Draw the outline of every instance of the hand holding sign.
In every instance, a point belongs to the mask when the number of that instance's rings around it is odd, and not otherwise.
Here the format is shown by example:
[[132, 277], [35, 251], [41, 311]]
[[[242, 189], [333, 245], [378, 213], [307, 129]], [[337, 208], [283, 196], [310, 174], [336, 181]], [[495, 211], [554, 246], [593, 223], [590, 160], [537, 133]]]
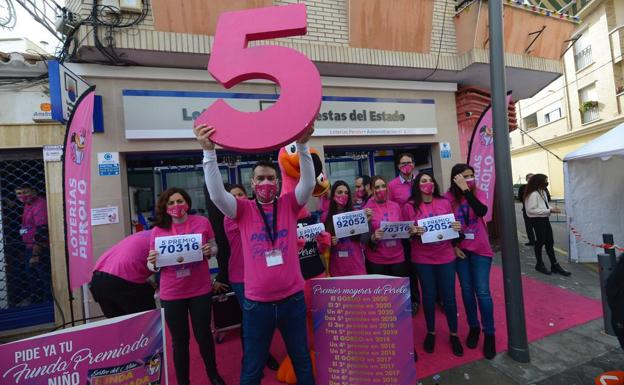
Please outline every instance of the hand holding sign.
[[300, 136], [314, 121], [320, 108], [322, 92], [321, 82], [319, 72], [313, 63], [301, 53], [286, 47], [266, 45], [247, 48], [249, 41], [302, 35], [306, 33], [306, 7], [302, 3], [292, 5], [253, 9], [223, 13], [219, 18], [208, 70], [213, 77], [227, 88], [249, 79], [266, 79], [277, 83], [281, 90], [281, 95], [275, 104], [269, 108], [260, 112], [248, 113], [235, 110], [222, 100], [217, 101], [202, 113], [196, 120], [197, 125], [206, 124], [216, 129], [211, 139], [226, 148], [247, 152], [260, 152], [280, 147], [293, 141]]
[[436, 242], [458, 238], [459, 236], [458, 230], [462, 227], [456, 222], [453, 214], [436, 216], [418, 220], [418, 226], [426, 228], [421, 237], [422, 243], [429, 243]]

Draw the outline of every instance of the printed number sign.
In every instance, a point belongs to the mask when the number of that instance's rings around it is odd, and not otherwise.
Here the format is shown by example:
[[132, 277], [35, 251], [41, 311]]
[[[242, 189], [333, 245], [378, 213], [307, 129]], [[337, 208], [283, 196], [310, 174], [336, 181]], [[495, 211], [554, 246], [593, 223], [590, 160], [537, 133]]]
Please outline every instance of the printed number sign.
[[159, 254], [156, 260], [156, 267], [186, 264], [187, 263], [200, 261], [204, 258], [201, 248], [202, 234], [187, 234], [183, 235], [158, 237], [155, 240], [155, 247]]
[[297, 237], [305, 239], [306, 242], [310, 242], [316, 240], [318, 235], [325, 231], [325, 227], [323, 223], [320, 223], [311, 225], [299, 227], [297, 230]]
[[342, 238], [365, 233], [369, 231], [368, 221], [364, 210], [360, 210], [334, 215], [333, 220], [335, 232], [337, 238]]
[[453, 230], [451, 225], [455, 220], [454, 214], [449, 214], [447, 215], [436, 216], [423, 219], [417, 221], [419, 227], [425, 227], [425, 232], [421, 237], [422, 243], [429, 243], [458, 238], [459, 234], [457, 231]]
[[383, 233], [382, 239], [406, 239], [410, 237], [409, 233], [409, 229], [413, 222], [409, 221], [392, 222], [388, 222], [382, 221], [380, 224], [380, 229], [384, 230], [384, 235]]
[[226, 148], [246, 152], [261, 152], [278, 148], [294, 141], [314, 122], [321, 105], [322, 89], [319, 72], [313, 63], [300, 52], [286, 47], [267, 45], [248, 47], [249, 41], [304, 35], [307, 29], [305, 4], [294, 4], [222, 13], [218, 20], [213, 47], [208, 67], [210, 74], [227, 89], [249, 79], [264, 79], [272, 81], [279, 85], [281, 93], [276, 103], [268, 109], [258, 112], [242, 112], [234, 109], [221, 99], [215, 102], [196, 119], [196, 125], [206, 124], [217, 129], [211, 137], [212, 141]]

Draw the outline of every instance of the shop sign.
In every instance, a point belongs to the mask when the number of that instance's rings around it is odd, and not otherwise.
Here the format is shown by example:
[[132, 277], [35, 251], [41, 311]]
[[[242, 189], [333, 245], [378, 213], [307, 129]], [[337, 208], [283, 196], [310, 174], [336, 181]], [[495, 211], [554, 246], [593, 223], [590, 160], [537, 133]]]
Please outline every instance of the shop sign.
[[115, 176], [119, 175], [120, 171], [119, 162], [119, 152], [100, 152], [97, 154], [98, 160], [98, 164], [99, 176]]

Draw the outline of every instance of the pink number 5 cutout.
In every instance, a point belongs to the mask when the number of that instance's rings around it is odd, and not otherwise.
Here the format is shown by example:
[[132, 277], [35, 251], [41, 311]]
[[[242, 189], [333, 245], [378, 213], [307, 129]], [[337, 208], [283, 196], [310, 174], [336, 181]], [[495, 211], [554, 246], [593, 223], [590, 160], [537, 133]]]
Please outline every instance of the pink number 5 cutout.
[[280, 97], [274, 105], [265, 110], [257, 112], [242, 112], [234, 109], [221, 99], [215, 102], [196, 119], [196, 124], [206, 124], [216, 128], [216, 133], [210, 138], [216, 143], [226, 148], [247, 152], [259, 152], [278, 148], [298, 138], [315, 119], [320, 108], [322, 93], [322, 87], [319, 72], [315, 66], [308, 58], [298, 51], [285, 47], [267, 45], [251, 47], [247, 47], [249, 41], [301, 35], [306, 34], [306, 9], [304, 4], [287, 5], [223, 13], [219, 18], [212, 52], [207, 69], [215, 79], [228, 88], [249, 79], [266, 79], [277, 83], [281, 89]]

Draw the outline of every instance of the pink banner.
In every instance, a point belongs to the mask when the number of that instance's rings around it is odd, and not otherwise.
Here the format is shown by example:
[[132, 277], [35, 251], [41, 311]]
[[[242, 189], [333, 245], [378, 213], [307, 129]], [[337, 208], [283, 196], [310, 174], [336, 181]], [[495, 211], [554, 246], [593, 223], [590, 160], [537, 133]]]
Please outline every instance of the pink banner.
[[110, 319], [63, 330], [16, 342], [0, 345], [0, 384], [7, 385], [155, 385], [167, 382], [163, 333], [163, 322], [160, 309], [147, 312]]
[[91, 216], [91, 161], [94, 101], [94, 87], [90, 87], [78, 100], [67, 125], [64, 156], [64, 178], [65, 220], [66, 245], [70, 277], [70, 286], [72, 290], [78, 288], [90, 280], [93, 258]]
[[[468, 164], [475, 168], [475, 177], [477, 184], [477, 196], [488, 207], [488, 211], [484, 219], [487, 223], [492, 220], [494, 208], [495, 179], [494, 140], [495, 127], [493, 127], [492, 106], [490, 105], [482, 114], [475, 127], [473, 132], [468, 155]], [[511, 99], [511, 94], [509, 93], [506, 99], [508, 105]]]

